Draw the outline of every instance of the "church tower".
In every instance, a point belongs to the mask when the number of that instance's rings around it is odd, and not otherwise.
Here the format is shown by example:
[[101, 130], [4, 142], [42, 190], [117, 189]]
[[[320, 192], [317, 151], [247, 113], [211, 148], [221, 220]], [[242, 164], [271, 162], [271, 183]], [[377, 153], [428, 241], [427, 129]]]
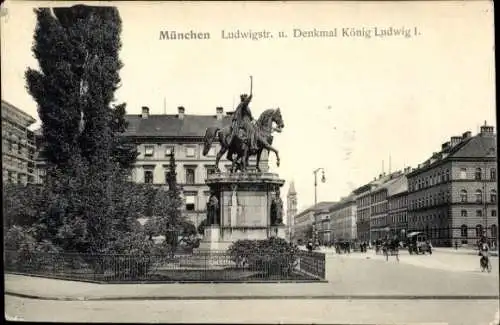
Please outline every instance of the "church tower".
[[293, 236], [294, 218], [297, 213], [297, 194], [295, 190], [294, 183], [295, 182], [291, 181], [287, 195], [287, 204], [286, 219], [288, 234], [288, 239], [290, 239], [291, 240]]

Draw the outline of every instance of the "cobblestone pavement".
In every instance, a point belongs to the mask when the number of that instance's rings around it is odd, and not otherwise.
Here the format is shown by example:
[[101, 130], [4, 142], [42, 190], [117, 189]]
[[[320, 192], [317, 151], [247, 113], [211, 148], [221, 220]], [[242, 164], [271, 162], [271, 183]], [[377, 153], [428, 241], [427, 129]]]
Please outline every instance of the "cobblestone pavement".
[[495, 317], [495, 312], [498, 308], [498, 302], [491, 300], [486, 301], [476, 300], [461, 301], [445, 300], [413, 300], [409, 301], [389, 300], [382, 301], [370, 300], [316, 300], [312, 299], [282, 300], [200, 300], [178, 301], [173, 300], [163, 301], [43, 301], [7, 296], [5, 300], [6, 317], [11, 320], [65, 322], [116, 322], [135, 323], [139, 322], [212, 323], [319, 323], [396, 324], [413, 324], [491, 325]]

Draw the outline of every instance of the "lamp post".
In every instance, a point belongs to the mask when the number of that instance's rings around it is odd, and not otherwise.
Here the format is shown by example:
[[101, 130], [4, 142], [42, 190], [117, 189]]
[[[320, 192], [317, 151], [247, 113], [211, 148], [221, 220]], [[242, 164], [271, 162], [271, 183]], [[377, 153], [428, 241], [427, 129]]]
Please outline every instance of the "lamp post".
[[[314, 209], [316, 208], [317, 202], [317, 173], [320, 171], [322, 171], [322, 175], [321, 180], [324, 184], [326, 180], [324, 170], [325, 169], [321, 167], [314, 170], [313, 169], [314, 179]], [[315, 242], [317, 239], [316, 218], [316, 217], [314, 214], [313, 227], [313, 241]]]
[[317, 173], [320, 171], [322, 171], [322, 175], [321, 180], [324, 184], [326, 181], [325, 175], [324, 168], [319, 167], [321, 168], [318, 168], [313, 171], [314, 177], [314, 204], [316, 207], [317, 201]]

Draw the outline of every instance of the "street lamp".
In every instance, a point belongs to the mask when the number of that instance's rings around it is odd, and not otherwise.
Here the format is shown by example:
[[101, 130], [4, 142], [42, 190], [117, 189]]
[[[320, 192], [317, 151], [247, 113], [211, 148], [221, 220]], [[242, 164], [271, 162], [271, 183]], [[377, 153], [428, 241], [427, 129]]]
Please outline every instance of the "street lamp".
[[324, 170], [324, 168], [318, 168], [313, 171], [314, 177], [314, 185], [315, 189], [314, 196], [314, 204], [316, 207], [317, 201], [317, 173], [320, 171], [322, 171], [322, 175], [321, 180], [324, 184], [326, 181]]

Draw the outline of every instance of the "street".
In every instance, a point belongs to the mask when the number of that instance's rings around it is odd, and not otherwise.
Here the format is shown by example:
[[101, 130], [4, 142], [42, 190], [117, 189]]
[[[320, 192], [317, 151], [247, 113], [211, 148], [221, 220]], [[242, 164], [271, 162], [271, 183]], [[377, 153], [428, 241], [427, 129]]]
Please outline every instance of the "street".
[[448, 300], [414, 300], [410, 301], [390, 300], [379, 301], [373, 300], [330, 300], [326, 299], [272, 300], [230, 300], [148, 301], [108, 301], [104, 302], [90, 301], [81, 302], [75, 301], [42, 301], [12, 297], [6, 297], [6, 313], [12, 317], [17, 316], [19, 320], [30, 321], [77, 322], [122, 322], [133, 323], [137, 322], [214, 323], [342, 323], [373, 323], [385, 324], [430, 323], [474, 325], [488, 325], [494, 318], [499, 302], [492, 300], [485, 301], [475, 300], [458, 301]]
[[[403, 252], [399, 264], [392, 256], [387, 263], [382, 255], [354, 253], [347, 255], [337, 255], [327, 252], [327, 277], [330, 283], [233, 284], [158, 284], [136, 285], [87, 285], [80, 282], [79, 289], [88, 301], [62, 301], [29, 299], [6, 295], [6, 315], [24, 320], [98, 322], [104, 321], [137, 322], [235, 322], [274, 323], [278, 322], [297, 323], [384, 323], [388, 324], [405, 323], [479, 324], [487, 325], [493, 321], [498, 310], [498, 258], [492, 258], [493, 273], [480, 273], [476, 256], [451, 254], [438, 252], [430, 256], [408, 256]], [[6, 292], [14, 292], [16, 282], [9, 280], [6, 284]], [[63, 283], [74, 283], [55, 280], [41, 280], [60, 282], [57, 293], [61, 295], [65, 291]], [[44, 290], [48, 296], [55, 282], [47, 282]], [[174, 300], [176, 294], [184, 300]], [[29, 293], [27, 284], [24, 293]]]

